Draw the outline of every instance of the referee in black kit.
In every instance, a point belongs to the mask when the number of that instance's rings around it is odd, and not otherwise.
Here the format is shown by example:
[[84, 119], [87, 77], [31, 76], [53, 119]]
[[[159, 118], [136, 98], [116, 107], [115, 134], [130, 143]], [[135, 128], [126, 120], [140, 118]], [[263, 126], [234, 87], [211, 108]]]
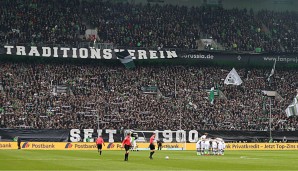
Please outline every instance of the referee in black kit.
[[21, 137], [18, 136], [17, 139], [18, 149], [21, 149], [21, 140], [22, 142]]
[[158, 148], [158, 150], [162, 150], [162, 140], [158, 140], [157, 142]]

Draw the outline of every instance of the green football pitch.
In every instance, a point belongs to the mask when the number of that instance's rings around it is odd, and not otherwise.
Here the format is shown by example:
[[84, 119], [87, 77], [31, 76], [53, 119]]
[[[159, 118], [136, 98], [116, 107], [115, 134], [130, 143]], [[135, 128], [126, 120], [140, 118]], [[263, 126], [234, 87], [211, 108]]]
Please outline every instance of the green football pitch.
[[[149, 160], [149, 151], [130, 152], [129, 162], [124, 162], [124, 151], [104, 151], [101, 157], [97, 151], [59, 151], [25, 150], [0, 150], [0, 170], [202, 170], [243, 170], [298, 170], [298, 151], [227, 151], [224, 156], [197, 156], [195, 151], [156, 151], [153, 160]], [[168, 160], [165, 159], [166, 156], [170, 156]]]

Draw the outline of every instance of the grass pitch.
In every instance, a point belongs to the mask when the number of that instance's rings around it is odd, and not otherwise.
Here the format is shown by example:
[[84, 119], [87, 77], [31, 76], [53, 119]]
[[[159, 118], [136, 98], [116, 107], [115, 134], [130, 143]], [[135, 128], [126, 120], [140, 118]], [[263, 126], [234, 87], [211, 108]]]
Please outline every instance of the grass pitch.
[[[129, 161], [124, 163], [124, 151], [104, 151], [101, 157], [97, 151], [59, 151], [25, 150], [0, 150], [0, 170], [91, 170], [171, 170], [230, 170], [234, 171], [239, 170], [289, 170], [298, 170], [298, 152], [294, 151], [227, 151], [224, 156], [197, 156], [195, 151], [156, 151], [151, 161], [149, 158], [149, 151], [130, 152]], [[169, 155], [169, 160], [164, 159]]]

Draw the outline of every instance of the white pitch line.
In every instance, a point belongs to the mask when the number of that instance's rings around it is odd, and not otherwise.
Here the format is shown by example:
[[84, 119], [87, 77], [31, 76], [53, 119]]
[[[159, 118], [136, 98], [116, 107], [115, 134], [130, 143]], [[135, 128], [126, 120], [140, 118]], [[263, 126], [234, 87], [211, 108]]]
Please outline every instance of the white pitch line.
[[245, 156], [242, 156], [239, 158], [244, 159], [261, 159], [259, 158], [253, 158]]
[[[232, 170], [235, 171], [273, 171], [271, 170]], [[69, 170], [62, 170], [58, 169], [60, 170], [39, 170], [42, 171], [71, 171]], [[192, 170], [183, 170], [186, 171], [211, 171], [209, 170], [199, 170], [196, 169]], [[161, 170], [164, 171], [177, 171], [182, 169], [172, 169], [170, 170]], [[8, 170], [11, 171], [29, 171], [27, 170]], [[154, 169], [150, 170], [141, 170], [144, 171], [156, 171], [158, 170], [153, 170]], [[89, 171], [103, 171], [101, 170], [86, 170]], [[121, 171], [133, 171], [131, 170], [122, 170], [121, 168]], [[70, 170], [73, 171], [83, 171], [81, 170]], [[214, 171], [224, 171], [222, 170], [211, 170]], [[281, 170], [284, 171], [294, 171], [292, 170]], [[115, 171], [117, 170], [113, 169], [111, 170]], [[38, 170], [33, 170], [36, 171], [40, 171]], [[276, 171], [278, 171], [277, 169]]]

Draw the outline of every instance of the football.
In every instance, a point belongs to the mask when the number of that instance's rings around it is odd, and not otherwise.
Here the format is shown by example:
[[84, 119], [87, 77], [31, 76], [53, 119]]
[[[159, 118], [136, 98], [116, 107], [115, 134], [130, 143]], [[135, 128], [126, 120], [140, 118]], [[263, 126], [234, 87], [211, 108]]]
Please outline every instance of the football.
[[166, 156], [165, 159], [168, 160], [169, 158], [169, 156]]

